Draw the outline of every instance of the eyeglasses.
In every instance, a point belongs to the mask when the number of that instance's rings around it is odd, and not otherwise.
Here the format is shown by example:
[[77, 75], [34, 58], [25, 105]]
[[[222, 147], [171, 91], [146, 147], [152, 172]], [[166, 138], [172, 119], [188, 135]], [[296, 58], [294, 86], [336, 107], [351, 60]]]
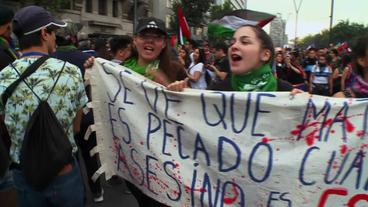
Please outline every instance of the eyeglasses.
[[161, 41], [165, 40], [166, 36], [161, 34], [149, 33], [139, 33], [137, 36], [142, 39], [145, 40], [151, 39], [158, 42]]

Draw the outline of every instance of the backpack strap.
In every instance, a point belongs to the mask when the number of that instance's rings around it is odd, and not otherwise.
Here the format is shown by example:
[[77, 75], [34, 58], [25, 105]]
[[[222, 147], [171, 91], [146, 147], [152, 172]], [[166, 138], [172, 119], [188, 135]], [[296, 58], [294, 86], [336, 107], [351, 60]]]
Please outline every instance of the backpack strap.
[[47, 101], [52, 93], [61, 75], [62, 74], [66, 64], [66, 61], [64, 61], [64, 63], [59, 74], [58, 75], [58, 76], [55, 82], [54, 81], [54, 85], [53, 85], [51, 90], [45, 101]]
[[[20, 76], [20, 77], [9, 86], [6, 89], [2, 95], [2, 97], [1, 95], [3, 105], [5, 106], [8, 99], [12, 94], [20, 83], [22, 81], [26, 78], [28, 77], [36, 71], [49, 57], [50, 56], [43, 56], [37, 60], [26, 69]], [[16, 71], [18, 72], [17, 69]]]

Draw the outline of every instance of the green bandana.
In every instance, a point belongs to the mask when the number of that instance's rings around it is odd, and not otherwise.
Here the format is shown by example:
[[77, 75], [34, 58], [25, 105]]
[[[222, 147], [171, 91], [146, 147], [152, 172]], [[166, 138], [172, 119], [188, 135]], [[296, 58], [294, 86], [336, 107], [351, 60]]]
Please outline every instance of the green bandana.
[[124, 66], [152, 80], [153, 80], [154, 76], [153, 78], [151, 71], [153, 70], [157, 70], [159, 67], [159, 60], [156, 60], [144, 66], [139, 66], [138, 63], [138, 59], [133, 57], [134, 58], [129, 58], [129, 59], [123, 62], [123, 66]]
[[231, 77], [231, 85], [234, 90], [239, 91], [276, 91], [277, 89], [277, 83], [276, 78], [272, 75], [272, 70], [269, 64], [265, 64], [259, 68], [252, 71], [244, 75], [234, 75], [234, 73]]
[[59, 52], [66, 52], [78, 50], [77, 49], [74, 45], [66, 45], [64, 46], [58, 46], [56, 50]]

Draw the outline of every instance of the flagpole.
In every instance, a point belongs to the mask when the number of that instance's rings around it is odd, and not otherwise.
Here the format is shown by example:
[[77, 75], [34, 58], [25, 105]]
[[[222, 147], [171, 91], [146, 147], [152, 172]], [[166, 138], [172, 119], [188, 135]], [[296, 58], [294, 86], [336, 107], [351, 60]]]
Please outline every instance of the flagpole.
[[331, 0], [331, 7], [330, 18], [329, 33], [329, 45], [331, 42], [331, 37], [332, 33], [331, 35], [332, 30], [333, 20], [334, 6], [334, 0]]

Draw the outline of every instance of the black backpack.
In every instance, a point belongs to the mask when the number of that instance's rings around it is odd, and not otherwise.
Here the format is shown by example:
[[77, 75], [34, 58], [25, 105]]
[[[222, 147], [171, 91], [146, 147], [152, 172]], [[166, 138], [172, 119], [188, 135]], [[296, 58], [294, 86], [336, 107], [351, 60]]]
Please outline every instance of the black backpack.
[[23, 73], [18, 80], [11, 84], [5, 91], [2, 97], [4, 105], [15, 89], [20, 82], [24, 81], [34, 94], [39, 101], [39, 105], [33, 113], [28, 121], [20, 153], [20, 167], [28, 184], [29, 184], [36, 189], [43, 189], [48, 186], [51, 181], [55, 178], [65, 165], [72, 162], [72, 147], [62, 125], [61, 125], [47, 101], [50, 96], [64, 69], [66, 62], [64, 64], [46, 100], [41, 100], [37, 94], [32, 90], [24, 79], [33, 73], [48, 57], [46, 56], [40, 58]]
[[9, 140], [9, 137], [6, 126], [2, 120], [0, 120], [0, 180], [2, 179], [9, 167], [9, 149], [5, 142], [5, 140]]

